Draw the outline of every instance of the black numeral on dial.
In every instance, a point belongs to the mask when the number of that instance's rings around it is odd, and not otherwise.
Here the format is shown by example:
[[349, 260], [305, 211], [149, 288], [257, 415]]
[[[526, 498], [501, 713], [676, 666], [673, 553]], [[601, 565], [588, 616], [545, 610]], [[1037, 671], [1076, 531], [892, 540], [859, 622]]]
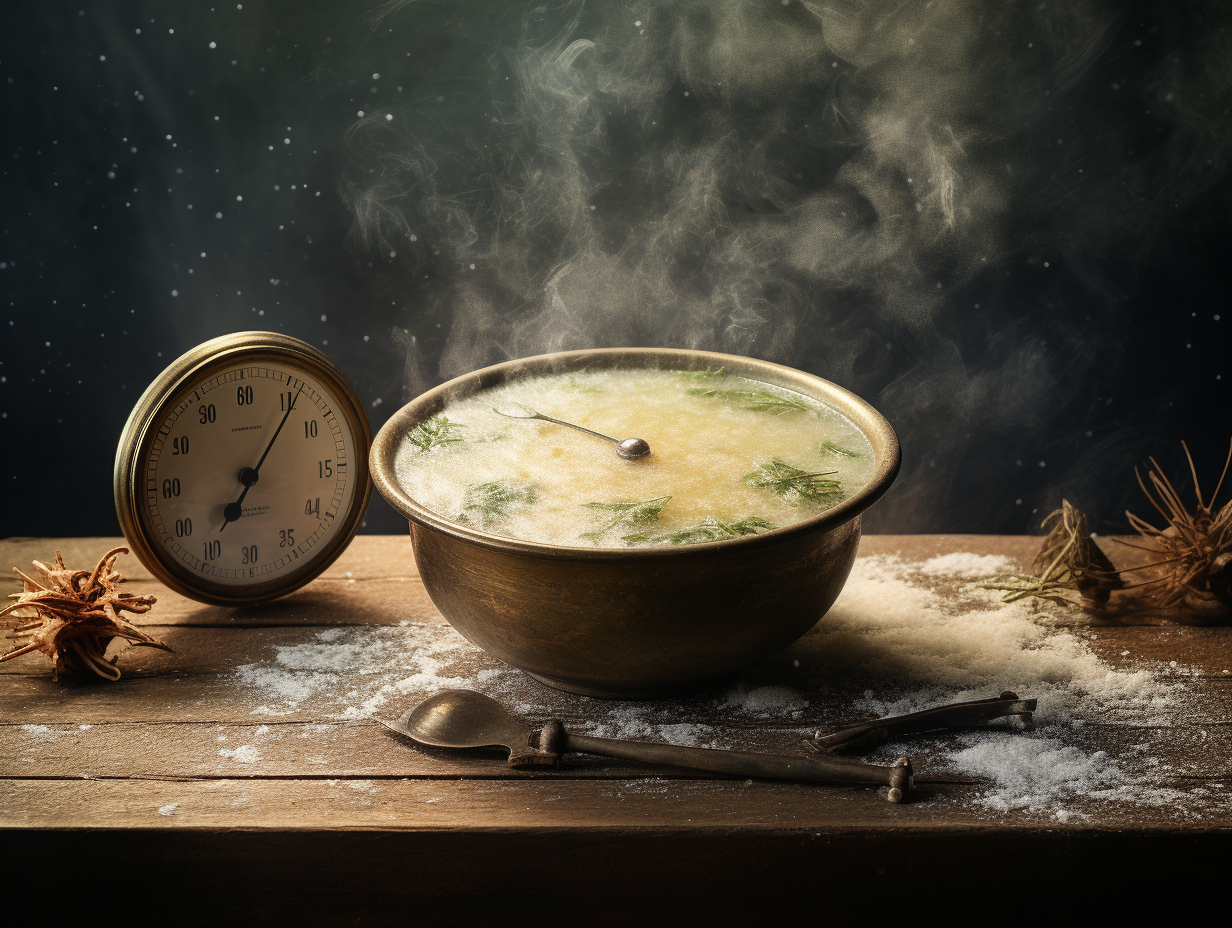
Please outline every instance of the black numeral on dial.
[[256, 563], [258, 556], [258, 548], [256, 544], [249, 546], [245, 546], [241, 548], [242, 564], [249, 564]]
[[189, 451], [189, 439], [186, 437], [173, 438], [173, 456], [187, 455]]
[[216, 421], [216, 410], [213, 404], [201, 405], [198, 410], [199, 416], [199, 422], [202, 424], [212, 423]]
[[173, 497], [179, 497], [181, 493], [181, 487], [179, 478], [172, 479], [164, 479], [162, 485], [162, 495], [164, 499], [169, 499]]
[[278, 546], [282, 547], [294, 547], [295, 543], [293, 535], [293, 529], [279, 530], [280, 541]]
[[203, 542], [203, 561], [215, 560], [221, 556], [221, 541]]
[[252, 405], [254, 401], [253, 390], [252, 386], [239, 386], [237, 389], [237, 404], [241, 406], [248, 405]]
[[184, 537], [191, 536], [192, 532], [192, 523], [191, 519], [186, 518], [184, 519], [179, 519], [175, 521], [175, 530], [177, 537]]

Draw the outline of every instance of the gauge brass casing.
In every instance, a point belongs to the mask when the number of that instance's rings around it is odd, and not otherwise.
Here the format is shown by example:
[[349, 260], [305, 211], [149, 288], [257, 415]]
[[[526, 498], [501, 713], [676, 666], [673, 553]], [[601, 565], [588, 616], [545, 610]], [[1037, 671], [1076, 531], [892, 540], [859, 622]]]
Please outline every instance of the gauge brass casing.
[[[241, 605], [268, 601], [298, 589], [322, 573], [340, 555], [355, 534], [372, 492], [367, 465], [371, 434], [362, 403], [342, 371], [320, 351], [301, 340], [275, 333], [252, 331], [218, 337], [196, 346], [169, 365], [142, 394], [127, 420], [119, 442], [113, 475], [113, 488], [118, 520], [130, 547], [151, 573], [170, 588], [197, 601], [223, 605]], [[140, 484], [152, 441], [167, 413], [200, 382], [236, 366], [265, 363], [299, 368], [331, 391], [353, 437], [355, 452], [354, 473], [349, 479], [357, 481], [350, 506], [336, 518], [340, 526], [332, 537], [295, 569], [269, 581], [238, 587], [215, 583], [192, 572], [159, 548], [142, 520]]]

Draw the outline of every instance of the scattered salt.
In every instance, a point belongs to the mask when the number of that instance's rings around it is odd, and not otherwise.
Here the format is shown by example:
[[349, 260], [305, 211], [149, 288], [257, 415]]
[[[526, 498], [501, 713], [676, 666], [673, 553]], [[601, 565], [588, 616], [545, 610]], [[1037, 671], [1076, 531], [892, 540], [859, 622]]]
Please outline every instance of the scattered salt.
[[1024, 601], [1004, 605], [992, 596], [982, 604], [966, 604], [960, 614], [945, 596], [906, 581], [907, 565], [897, 557], [878, 556], [858, 559], [837, 604], [801, 643], [807, 646], [810, 667], [824, 679], [860, 679], [884, 693], [887, 680], [916, 690], [896, 698], [860, 700], [858, 707], [873, 714], [886, 715], [917, 711], [949, 700], [987, 697], [989, 689], [1008, 690], [1039, 698], [1036, 722], [1066, 722], [1076, 715], [1106, 715], [1125, 705], [1147, 716], [1136, 720], [1146, 723], [1154, 719], [1149, 710], [1166, 708], [1176, 687], [1160, 682], [1147, 670], [1118, 671], [1094, 654], [1078, 634], [1042, 624]]
[[160, 807], [157, 811], [159, 815], [165, 816], [169, 816], [175, 813], [178, 807], [178, 803], [172, 803]]
[[613, 707], [611, 711], [605, 713], [607, 722], [589, 725], [588, 732], [592, 736], [631, 740], [651, 740], [691, 746], [701, 743], [709, 744], [713, 737], [713, 730], [709, 726], [691, 723], [662, 724], [654, 722], [650, 716], [656, 707], [630, 703]]
[[982, 555], [960, 552], [930, 558], [919, 568], [920, 572], [928, 576], [951, 576], [966, 579], [983, 579], [1001, 573], [1005, 573], [1015, 568], [1015, 563], [1012, 558], [996, 555]]
[[765, 686], [753, 688], [741, 680], [725, 696], [726, 705], [751, 713], [789, 712], [795, 714], [810, 704], [797, 690], [784, 686]]
[[243, 745], [234, 749], [223, 749], [219, 751], [219, 756], [225, 757], [239, 763], [251, 764], [260, 760], [260, 754], [252, 745]]

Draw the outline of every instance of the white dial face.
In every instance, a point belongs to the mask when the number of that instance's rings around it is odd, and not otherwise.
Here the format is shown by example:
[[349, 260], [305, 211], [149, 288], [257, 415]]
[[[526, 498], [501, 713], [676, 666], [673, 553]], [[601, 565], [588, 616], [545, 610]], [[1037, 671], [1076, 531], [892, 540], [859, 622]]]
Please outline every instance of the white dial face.
[[353, 435], [335, 397], [310, 375], [292, 365], [265, 363], [231, 369], [191, 386], [161, 422], [141, 465], [141, 514], [153, 544], [195, 576], [217, 584], [239, 587], [270, 583], [300, 571], [339, 531], [356, 494]]

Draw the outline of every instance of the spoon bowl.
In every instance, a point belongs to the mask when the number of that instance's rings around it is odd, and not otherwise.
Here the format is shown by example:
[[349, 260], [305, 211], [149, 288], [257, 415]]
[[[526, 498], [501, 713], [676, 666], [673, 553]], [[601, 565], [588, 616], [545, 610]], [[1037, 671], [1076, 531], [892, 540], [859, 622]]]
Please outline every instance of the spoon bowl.
[[507, 712], [501, 704], [482, 694], [467, 690], [448, 690], [433, 695], [402, 716], [393, 727], [421, 744], [449, 748], [469, 748], [503, 746], [515, 751], [525, 747], [530, 730]]

